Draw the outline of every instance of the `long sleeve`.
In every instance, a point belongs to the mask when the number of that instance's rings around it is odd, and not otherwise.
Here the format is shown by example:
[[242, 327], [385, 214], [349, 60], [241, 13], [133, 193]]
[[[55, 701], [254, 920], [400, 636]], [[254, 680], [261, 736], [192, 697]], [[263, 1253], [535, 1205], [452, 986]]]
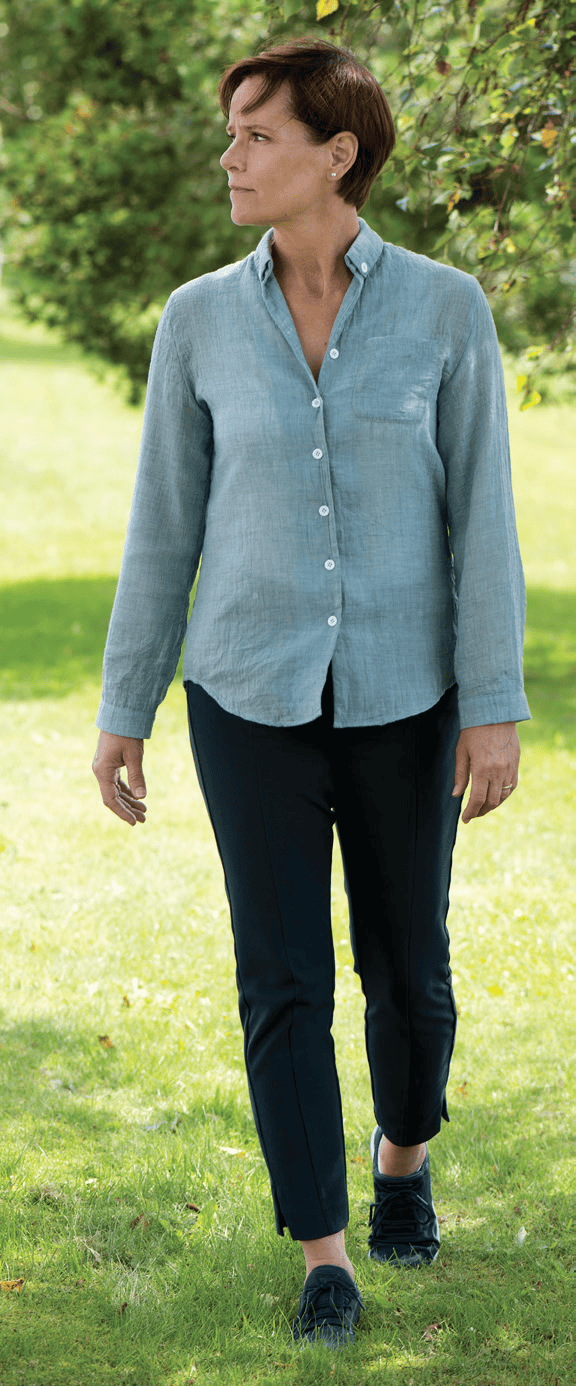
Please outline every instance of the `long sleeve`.
[[212, 421], [209, 411], [198, 404], [181, 363], [171, 324], [171, 303], [169, 299], [158, 327], [151, 360], [139, 461], [120, 574], [104, 655], [103, 694], [96, 721], [101, 729], [124, 736], [150, 737], [157, 706], [162, 702], [176, 670], [186, 628], [189, 599], [199, 563], [204, 535], [212, 456]]
[[481, 289], [477, 285], [470, 331], [455, 369], [439, 392], [437, 446], [445, 467], [447, 514], [457, 599], [457, 633], [453, 670], [458, 684], [461, 727], [528, 719], [530, 714], [523, 688], [522, 657], [526, 599], [513, 502], [504, 380], [496, 332], [489, 306]]

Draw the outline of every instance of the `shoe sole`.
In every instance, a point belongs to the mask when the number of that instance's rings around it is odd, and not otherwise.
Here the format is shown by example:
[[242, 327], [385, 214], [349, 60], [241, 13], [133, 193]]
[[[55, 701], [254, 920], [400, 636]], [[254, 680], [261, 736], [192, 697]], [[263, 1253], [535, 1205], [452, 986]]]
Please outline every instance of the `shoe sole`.
[[368, 1250], [368, 1258], [399, 1271], [403, 1269], [418, 1269], [435, 1261], [439, 1253], [439, 1248], [432, 1256], [420, 1257], [418, 1259], [393, 1257], [391, 1258], [383, 1257], [373, 1254], [372, 1248]]

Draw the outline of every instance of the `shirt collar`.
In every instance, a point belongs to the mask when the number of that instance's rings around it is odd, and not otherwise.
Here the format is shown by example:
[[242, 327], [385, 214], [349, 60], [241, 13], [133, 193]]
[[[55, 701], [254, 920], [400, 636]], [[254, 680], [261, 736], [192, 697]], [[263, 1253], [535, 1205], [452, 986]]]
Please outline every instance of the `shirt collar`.
[[[370, 228], [363, 218], [359, 217], [360, 231], [345, 255], [345, 262], [351, 271], [356, 273], [363, 279], [367, 276], [380, 258], [384, 244], [380, 236]], [[274, 267], [271, 251], [271, 240], [274, 228], [269, 228], [262, 237], [253, 254], [256, 269], [262, 284], [266, 282]]]

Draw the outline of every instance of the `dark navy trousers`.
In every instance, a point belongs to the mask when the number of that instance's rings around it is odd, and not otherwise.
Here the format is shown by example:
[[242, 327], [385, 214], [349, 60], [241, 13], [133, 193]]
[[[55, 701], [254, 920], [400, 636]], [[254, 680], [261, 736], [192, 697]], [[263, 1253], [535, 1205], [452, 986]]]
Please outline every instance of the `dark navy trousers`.
[[334, 1010], [335, 964], [331, 922], [331, 870], [334, 823], [340, 842], [349, 908], [352, 952], [365, 998], [365, 1034], [376, 1121], [393, 1144], [412, 1145], [432, 1138], [448, 1116], [445, 1092], [457, 1026], [446, 925], [452, 857], [462, 799], [452, 797], [459, 725], [456, 684], [429, 711], [382, 726], [334, 728], [331, 667], [322, 696], [322, 717], [294, 727], [266, 726], [226, 712], [199, 684], [186, 683], [191, 744], [198, 777], [222, 861], [235, 946], [236, 974], [249, 1093], [256, 1127], [271, 1183], [277, 1231], [303, 1241], [339, 1232], [349, 1221], [341, 1099], [331, 1030]]

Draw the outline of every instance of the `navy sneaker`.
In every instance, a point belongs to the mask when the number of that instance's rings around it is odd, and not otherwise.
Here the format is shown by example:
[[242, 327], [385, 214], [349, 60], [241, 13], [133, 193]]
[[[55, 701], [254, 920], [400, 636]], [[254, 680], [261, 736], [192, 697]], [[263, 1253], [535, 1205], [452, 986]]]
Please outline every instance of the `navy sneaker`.
[[343, 1268], [331, 1265], [321, 1265], [311, 1271], [306, 1280], [300, 1299], [298, 1314], [292, 1329], [292, 1340], [301, 1346], [319, 1341], [334, 1349], [341, 1348], [354, 1340], [353, 1328], [365, 1306], [355, 1281]]
[[382, 1133], [381, 1128], [377, 1125], [372, 1134], [370, 1148], [372, 1156], [375, 1200], [370, 1209], [369, 1258], [396, 1266], [416, 1267], [436, 1259], [440, 1247], [439, 1228], [432, 1198], [428, 1146], [424, 1162], [417, 1172], [405, 1177], [389, 1177], [381, 1174], [378, 1165], [378, 1151]]

